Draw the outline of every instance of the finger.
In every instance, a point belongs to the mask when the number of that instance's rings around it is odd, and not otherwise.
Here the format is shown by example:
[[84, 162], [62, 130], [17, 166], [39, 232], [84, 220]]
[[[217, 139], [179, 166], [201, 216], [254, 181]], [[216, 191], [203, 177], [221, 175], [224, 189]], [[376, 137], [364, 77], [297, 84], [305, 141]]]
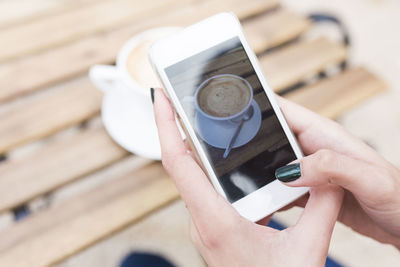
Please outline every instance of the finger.
[[161, 147], [163, 155], [167, 155], [171, 154], [174, 156], [182, 156], [186, 154], [186, 150], [182, 139], [179, 131], [176, 125], [174, 112], [172, 107], [169, 101], [161, 89], [154, 89], [154, 107], [155, 119], [158, 130]]
[[346, 132], [340, 125], [333, 121], [323, 117], [305, 108], [277, 95], [280, 106], [285, 117], [292, 130], [296, 135], [303, 150], [307, 154], [312, 154], [323, 148], [330, 149], [349, 156], [376, 164], [377, 163], [385, 165], [387, 163], [370, 147], [358, 139]]
[[[285, 183], [286, 185], [296, 187], [303, 186], [312, 187], [330, 184], [338, 185], [350, 191], [361, 201], [367, 201], [376, 202], [395, 194], [398, 186], [395, 182], [395, 180], [388, 169], [346, 156], [330, 150], [321, 150], [311, 155], [300, 159], [300, 170], [298, 170], [300, 177], [293, 181]], [[281, 181], [285, 181], [284, 177], [280, 177], [279, 170], [277, 170], [278, 177]]]
[[156, 89], [154, 93], [154, 109], [162, 153], [163, 164], [173, 180], [193, 219], [200, 224], [208, 224], [210, 217], [216, 217], [215, 221], [222, 216], [227, 216], [226, 211], [231, 206], [224, 202], [214, 189], [203, 171], [191, 156], [187, 154], [186, 149], [176, 124], [174, 113], [169, 101], [161, 89]]
[[185, 146], [175, 122], [175, 118], [173, 109], [165, 95], [160, 89], [156, 89], [154, 93], [154, 104], [155, 118], [158, 130], [162, 154], [163, 163], [170, 174], [189, 209], [199, 206], [204, 206], [205, 197], [215, 198], [216, 194], [214, 190], [203, 172], [193, 160], [192, 158], [187, 155]]
[[311, 248], [313, 248], [313, 252], [322, 257], [326, 257], [333, 229], [341, 207], [344, 191], [339, 187], [330, 185], [331, 186], [325, 186], [313, 188], [310, 189], [310, 196], [302, 215], [298, 222], [294, 227], [297, 237], [300, 238], [302, 244]]
[[280, 212], [288, 210], [294, 207], [299, 207], [304, 208], [308, 200], [309, 196], [309, 194], [307, 194], [299, 198], [293, 202], [292, 202], [286, 206], [278, 210], [277, 212]]

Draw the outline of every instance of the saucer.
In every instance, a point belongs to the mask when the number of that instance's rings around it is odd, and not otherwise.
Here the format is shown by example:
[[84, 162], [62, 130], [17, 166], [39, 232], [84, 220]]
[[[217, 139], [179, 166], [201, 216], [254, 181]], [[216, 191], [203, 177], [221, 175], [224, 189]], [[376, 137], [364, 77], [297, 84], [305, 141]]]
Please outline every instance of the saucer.
[[[204, 141], [210, 145], [218, 148], [225, 149], [229, 144], [232, 138], [234, 133], [238, 126], [240, 122], [236, 123], [231, 121], [218, 121], [210, 119], [204, 116], [200, 112], [196, 112], [195, 117], [196, 130], [198, 134]], [[252, 105], [254, 112], [252, 118], [244, 123], [235, 142], [231, 148], [236, 148], [244, 145], [251, 141], [255, 137], [259, 130], [261, 125], [262, 119], [261, 111], [256, 101], [253, 98]]]
[[105, 93], [102, 104], [101, 116], [105, 127], [110, 136], [121, 146], [132, 153], [148, 158], [159, 160], [161, 159], [161, 151], [154, 117], [153, 106], [150, 97], [146, 97], [138, 94], [132, 90], [126, 89], [121, 89], [116, 93], [111, 91]]

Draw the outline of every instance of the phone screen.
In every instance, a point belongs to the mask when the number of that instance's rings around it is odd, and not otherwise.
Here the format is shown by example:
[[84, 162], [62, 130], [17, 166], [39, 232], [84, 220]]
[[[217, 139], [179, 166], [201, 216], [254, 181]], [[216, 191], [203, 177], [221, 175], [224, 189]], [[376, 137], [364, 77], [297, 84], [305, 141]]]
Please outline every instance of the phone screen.
[[277, 117], [238, 37], [235, 37], [172, 65], [166, 68], [165, 71], [174, 90], [191, 124], [195, 131], [201, 145], [228, 199], [232, 203], [242, 198], [275, 180], [275, 170], [297, 158]]

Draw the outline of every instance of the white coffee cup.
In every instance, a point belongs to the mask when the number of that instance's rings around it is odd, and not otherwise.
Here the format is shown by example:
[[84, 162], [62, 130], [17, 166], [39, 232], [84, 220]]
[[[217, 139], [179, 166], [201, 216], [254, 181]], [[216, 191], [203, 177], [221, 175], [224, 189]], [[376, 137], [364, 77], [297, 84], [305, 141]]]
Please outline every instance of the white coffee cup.
[[[233, 121], [239, 118], [248, 110], [251, 105], [251, 104], [253, 97], [253, 89], [249, 82], [245, 79], [237, 75], [231, 74], [221, 74], [210, 77], [209, 79], [208, 79], [202, 82], [198, 87], [195, 93], [194, 100], [195, 98], [195, 107], [197, 111], [202, 113], [202, 115], [208, 118], [213, 120], [226, 121], [232, 120]], [[199, 104], [197, 95], [198, 96], [199, 92], [203, 89], [205, 85], [211, 81], [220, 78], [230, 78], [236, 80], [238, 80], [244, 83], [249, 92], [249, 99], [245, 107], [238, 112], [229, 116], [220, 117], [214, 116], [213, 116], [202, 110], [202, 109]]]
[[133, 153], [147, 158], [156, 159], [161, 159], [161, 152], [157, 134], [157, 130], [154, 119], [153, 108], [150, 97], [150, 87], [156, 87], [157, 83], [145, 86], [137, 81], [128, 70], [127, 66], [129, 55], [144, 42], [155, 41], [179, 30], [179, 27], [163, 27], [161, 28], [155, 28], [141, 33], [128, 40], [121, 49], [117, 57], [116, 66], [102, 65], [96, 65], [91, 68], [89, 72], [89, 77], [96, 87], [104, 92], [104, 96], [102, 104], [102, 119], [107, 131], [114, 140], [125, 149]]
[[[228, 121], [236, 121], [242, 117], [247, 111], [250, 107], [252, 103], [253, 95], [253, 89], [250, 83], [245, 79], [237, 75], [231, 74], [219, 74], [211, 77], [205, 80], [197, 87], [193, 96], [187, 96], [183, 97], [182, 102], [189, 102], [193, 104], [195, 108], [196, 112], [200, 113], [202, 116], [215, 121], [225, 122]], [[244, 108], [236, 113], [229, 116], [224, 116], [220, 117], [209, 114], [202, 109], [199, 104], [198, 99], [198, 95], [205, 85], [211, 81], [220, 78], [230, 78], [238, 80], [244, 83], [247, 87], [249, 91], [249, 100]]]

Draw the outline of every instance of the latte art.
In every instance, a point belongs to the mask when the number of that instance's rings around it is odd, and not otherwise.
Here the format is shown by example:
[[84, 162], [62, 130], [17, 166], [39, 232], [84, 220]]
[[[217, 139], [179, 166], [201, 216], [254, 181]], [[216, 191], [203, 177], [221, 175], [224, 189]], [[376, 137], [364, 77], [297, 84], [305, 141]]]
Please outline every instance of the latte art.
[[247, 106], [251, 99], [251, 89], [247, 83], [242, 79], [231, 76], [222, 76], [211, 79], [201, 87], [197, 95], [197, 101], [200, 108], [202, 110], [209, 115], [217, 117], [228, 117], [236, 114], [242, 111]]

